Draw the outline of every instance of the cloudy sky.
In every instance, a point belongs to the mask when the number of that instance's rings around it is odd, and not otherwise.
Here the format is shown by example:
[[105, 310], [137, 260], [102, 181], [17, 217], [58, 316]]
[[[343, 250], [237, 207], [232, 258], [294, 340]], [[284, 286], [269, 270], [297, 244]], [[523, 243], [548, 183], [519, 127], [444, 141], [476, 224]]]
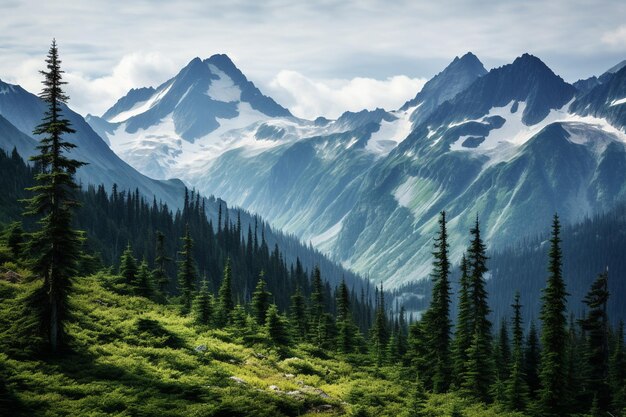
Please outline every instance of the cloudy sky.
[[426, 80], [438, 72], [456, 56], [472, 50], [488, 68], [503, 65], [525, 52], [537, 55], [557, 73], [570, 82], [604, 71], [626, 57], [626, 0], [535, 0], [515, 1], [323, 0], [252, 0], [169, 0], [108, 0], [70, 1], [0, 0], [0, 79], [22, 85], [34, 93], [40, 89], [38, 73], [52, 37], [58, 40], [72, 105], [80, 113], [101, 114], [130, 88], [159, 84], [169, 78], [195, 56], [205, 58], [216, 53], [226, 53], [255, 84], [297, 115], [310, 118], [320, 115], [335, 117], [345, 110], [380, 107], [396, 108], [418, 91]]

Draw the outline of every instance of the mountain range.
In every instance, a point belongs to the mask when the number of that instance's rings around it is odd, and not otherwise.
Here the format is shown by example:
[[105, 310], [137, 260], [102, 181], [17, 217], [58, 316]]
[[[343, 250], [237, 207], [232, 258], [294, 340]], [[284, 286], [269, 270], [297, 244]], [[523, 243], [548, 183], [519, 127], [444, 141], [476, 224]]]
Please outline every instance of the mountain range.
[[626, 70], [623, 63], [596, 77], [569, 85], [536, 57], [525, 53], [507, 65], [487, 71], [476, 55], [469, 53], [455, 59], [441, 72], [431, 79], [415, 97], [396, 110], [377, 109], [343, 113], [337, 120], [297, 118], [270, 98], [263, 95], [224, 54], [204, 60], [194, 59], [174, 77], [156, 88], [133, 89], [100, 117], [90, 116], [86, 119], [120, 157], [146, 175], [160, 179], [179, 178], [206, 194], [215, 194], [234, 204], [262, 215], [275, 226], [308, 241], [349, 268], [394, 286], [429, 277], [432, 243], [439, 211], [447, 210], [453, 259], [458, 261], [468, 239], [468, 231], [478, 215], [489, 245], [502, 246], [546, 230], [555, 211], [567, 224], [609, 209], [624, 199], [626, 167]]
[[[153, 195], [174, 207], [179, 207], [184, 183], [206, 195], [214, 195], [267, 219], [272, 225], [309, 243], [358, 273], [394, 286], [429, 277], [432, 243], [439, 211], [447, 210], [453, 261], [458, 261], [468, 240], [468, 231], [478, 216], [489, 246], [498, 249], [546, 231], [553, 213], [557, 211], [566, 224], [606, 211], [625, 198], [626, 189], [626, 61], [600, 75], [569, 85], [536, 57], [525, 53], [507, 65], [487, 71], [476, 55], [470, 53], [457, 57], [398, 110], [376, 109], [345, 113], [335, 120], [298, 118], [262, 92], [224, 55], [192, 59], [178, 74], [159, 86], [133, 89], [100, 117], [89, 115], [85, 118], [64, 108], [78, 133], [71, 139], [80, 144], [74, 157], [90, 163], [78, 173], [82, 182], [134, 189], [149, 197]], [[37, 142], [30, 133], [41, 118], [43, 106], [39, 98], [18, 86], [0, 82], [0, 145], [8, 151], [14, 147], [25, 157], [33, 153]]]

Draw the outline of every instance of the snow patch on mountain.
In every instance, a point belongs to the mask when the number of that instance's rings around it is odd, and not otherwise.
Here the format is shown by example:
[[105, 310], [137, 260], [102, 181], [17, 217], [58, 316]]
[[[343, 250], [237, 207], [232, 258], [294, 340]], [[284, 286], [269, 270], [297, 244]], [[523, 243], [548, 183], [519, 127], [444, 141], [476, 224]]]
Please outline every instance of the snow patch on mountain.
[[144, 113], [149, 110], [159, 102], [169, 91], [174, 83], [170, 83], [170, 84], [160, 91], [158, 91], [154, 94], [148, 100], [140, 102], [134, 105], [130, 110], [124, 111], [106, 121], [113, 123], [117, 123], [125, 121], [131, 118], [140, 114]]
[[372, 133], [366, 145], [366, 150], [375, 154], [380, 157], [388, 155], [391, 151], [409, 135], [412, 129], [412, 123], [410, 119], [411, 111], [399, 111], [391, 113], [398, 118], [391, 121], [382, 120], [378, 131]]
[[208, 96], [217, 101], [228, 102], [237, 102], [241, 100], [241, 90], [228, 75], [213, 64], [208, 64], [210, 71], [220, 79], [215, 80], [211, 80], [207, 94]]

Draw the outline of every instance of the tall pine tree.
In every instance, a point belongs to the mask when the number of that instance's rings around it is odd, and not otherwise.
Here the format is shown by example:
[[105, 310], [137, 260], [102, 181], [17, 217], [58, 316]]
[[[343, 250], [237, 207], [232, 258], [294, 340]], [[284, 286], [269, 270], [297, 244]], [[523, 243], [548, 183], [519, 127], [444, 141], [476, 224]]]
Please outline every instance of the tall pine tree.
[[183, 241], [183, 245], [182, 249], [179, 253], [180, 259], [178, 263], [178, 284], [180, 296], [181, 312], [185, 314], [189, 313], [191, 309], [197, 276], [195, 264], [193, 257], [193, 240], [190, 234], [189, 226], [187, 224], [185, 231], [185, 235], [180, 239]]
[[564, 416], [567, 404], [566, 394], [567, 388], [565, 382], [565, 365], [564, 361], [566, 350], [567, 331], [566, 326], [566, 301], [567, 294], [562, 272], [562, 257], [559, 219], [555, 213], [553, 220], [550, 244], [547, 286], [543, 291], [541, 313], [542, 328], [541, 337], [542, 347], [540, 377], [541, 387], [539, 394], [539, 403], [542, 415], [547, 416]]
[[490, 311], [487, 298], [486, 283], [484, 275], [488, 270], [486, 264], [487, 259], [485, 246], [481, 238], [479, 222], [477, 217], [474, 228], [470, 230], [472, 237], [468, 250], [469, 282], [469, 296], [471, 305], [472, 329], [472, 341], [468, 350], [468, 364], [466, 372], [463, 378], [462, 386], [467, 393], [482, 401], [489, 401], [489, 390], [493, 377], [492, 348], [491, 323], [488, 318]]
[[231, 262], [230, 258], [227, 258], [224, 269], [222, 282], [218, 291], [218, 296], [216, 310], [216, 324], [220, 327], [229, 324], [232, 312], [234, 308], [234, 303], [232, 293], [232, 277]]
[[77, 169], [85, 164], [68, 157], [66, 153], [77, 146], [63, 139], [65, 135], [74, 133], [69, 120], [63, 117], [63, 105], [69, 98], [61, 88], [64, 84], [56, 40], [53, 40], [46, 59], [47, 71], [42, 71], [44, 88], [39, 96], [47, 106], [41, 125], [37, 126], [33, 133], [41, 138], [38, 147], [39, 153], [30, 159], [40, 167], [40, 171], [36, 176], [37, 185], [27, 189], [35, 194], [27, 201], [28, 205], [26, 214], [40, 216], [39, 230], [31, 234], [28, 250], [32, 257], [32, 269], [43, 281], [42, 287], [30, 296], [27, 302], [35, 314], [40, 336], [47, 340], [51, 352], [56, 353], [63, 348], [66, 338], [65, 324], [69, 314], [68, 298], [71, 291], [72, 279], [76, 273], [81, 247], [81, 234], [72, 228], [72, 216], [74, 208], [79, 205], [73, 195], [78, 187], [74, 179]]
[[458, 389], [462, 384], [463, 376], [466, 372], [467, 356], [467, 352], [471, 344], [473, 327], [471, 301], [470, 296], [470, 282], [468, 264], [465, 254], [463, 254], [461, 265], [461, 272], [457, 323], [455, 330], [455, 336], [453, 344], [454, 383]]
[[427, 362], [431, 364], [430, 383], [434, 392], [439, 393], [446, 392], [450, 386], [452, 366], [451, 367], [450, 340], [451, 324], [449, 316], [450, 312], [451, 290], [449, 279], [450, 270], [449, 253], [449, 247], [447, 235], [446, 214], [444, 210], [440, 214], [438, 235], [435, 237], [433, 254], [434, 258], [432, 276], [433, 281], [432, 300], [423, 320], [427, 339], [426, 351], [429, 355]]
[[603, 272], [597, 277], [583, 301], [589, 309], [585, 318], [580, 322], [583, 329], [586, 333], [586, 358], [588, 371], [586, 376], [587, 384], [591, 391], [591, 395], [596, 398], [597, 409], [604, 414], [610, 409], [610, 388], [608, 383], [609, 365], [609, 331], [607, 309], [607, 305], [609, 297], [608, 284], [608, 272]]

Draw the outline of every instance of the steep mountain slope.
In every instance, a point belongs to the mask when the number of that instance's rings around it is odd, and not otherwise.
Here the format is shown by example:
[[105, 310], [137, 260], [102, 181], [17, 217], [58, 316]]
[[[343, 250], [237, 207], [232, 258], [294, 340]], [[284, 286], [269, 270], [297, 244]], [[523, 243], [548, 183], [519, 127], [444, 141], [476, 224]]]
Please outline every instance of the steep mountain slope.
[[602, 119], [568, 113], [566, 104], [573, 99], [575, 89], [554, 74], [537, 58], [525, 54], [510, 65], [492, 70], [450, 101], [443, 104], [383, 161], [369, 173], [356, 206], [346, 218], [333, 248], [346, 264], [360, 270], [388, 276], [392, 283], [424, 278], [428, 273], [432, 238], [438, 212], [446, 209], [449, 218], [453, 258], [458, 260], [467, 241], [468, 231], [478, 215], [490, 246], [497, 246], [543, 230], [548, 226], [551, 214], [558, 210], [565, 222], [574, 221], [589, 213], [609, 207], [624, 197], [624, 182], [610, 171], [624, 163], [624, 146], [626, 135]]
[[[171, 157], [184, 179], [202, 191], [219, 195], [235, 204], [260, 213], [273, 224], [310, 242], [358, 272], [395, 285], [426, 278], [430, 269], [430, 253], [438, 212], [445, 209], [449, 214], [453, 257], [459, 259], [467, 239], [467, 233], [478, 214], [490, 245], [500, 245], [543, 230], [556, 210], [566, 223], [610, 207], [625, 197], [623, 177], [613, 172], [626, 163], [621, 115], [612, 109], [619, 106], [621, 71], [616, 72], [585, 94], [557, 76], [539, 59], [526, 53], [511, 64], [487, 72], [475, 55], [467, 54], [453, 62], [425, 85], [424, 89], [397, 111], [376, 110], [345, 114], [336, 121], [321, 119], [311, 122], [287, 117], [266, 119], [223, 133], [219, 139], [220, 149], [193, 159], [189, 157]], [[141, 135], [129, 136], [129, 148], [144, 140]], [[599, 107], [593, 111], [582, 111], [584, 99]]]
[[[67, 137], [69, 141], [79, 146], [70, 152], [73, 158], [89, 163], [78, 171], [78, 179], [85, 184], [104, 184], [108, 187], [116, 183], [120, 189], [139, 189], [141, 193], [151, 198], [154, 195], [172, 207], [180, 206], [184, 185], [179, 181], [172, 181], [166, 182], [153, 180], [141, 174], [123, 161], [112, 151], [85, 121], [82, 117], [66, 106], [63, 106], [63, 113], [70, 121], [76, 133]], [[21, 155], [28, 156], [35, 152], [36, 140], [31, 136], [34, 129], [40, 122], [45, 110], [45, 104], [36, 96], [28, 92], [19, 86], [6, 83], [0, 81], [0, 147], [8, 151], [16, 146]]]
[[[267, 148], [275, 145], [273, 138], [254, 137], [251, 132], [229, 133], [231, 131], [245, 128], [254, 123], [277, 117], [293, 119], [289, 111], [261, 93], [234, 65], [226, 55], [215, 55], [205, 60], [195, 58], [174, 77], [156, 88], [146, 88], [131, 90], [100, 118], [89, 116], [88, 120], [120, 156], [145, 174], [155, 178], [165, 179], [179, 176], [195, 162], [215, 158], [224, 150], [244, 143], [253, 147]], [[272, 132], [265, 132], [273, 137]]]
[[463, 91], [478, 78], [486, 74], [487, 70], [476, 56], [470, 52], [468, 52], [460, 58], [456, 57], [444, 70], [427, 82], [419, 93], [415, 97], [404, 104], [400, 109], [402, 111], [412, 110], [411, 120], [416, 126], [424, 120], [440, 105], [444, 102], [450, 100]]

